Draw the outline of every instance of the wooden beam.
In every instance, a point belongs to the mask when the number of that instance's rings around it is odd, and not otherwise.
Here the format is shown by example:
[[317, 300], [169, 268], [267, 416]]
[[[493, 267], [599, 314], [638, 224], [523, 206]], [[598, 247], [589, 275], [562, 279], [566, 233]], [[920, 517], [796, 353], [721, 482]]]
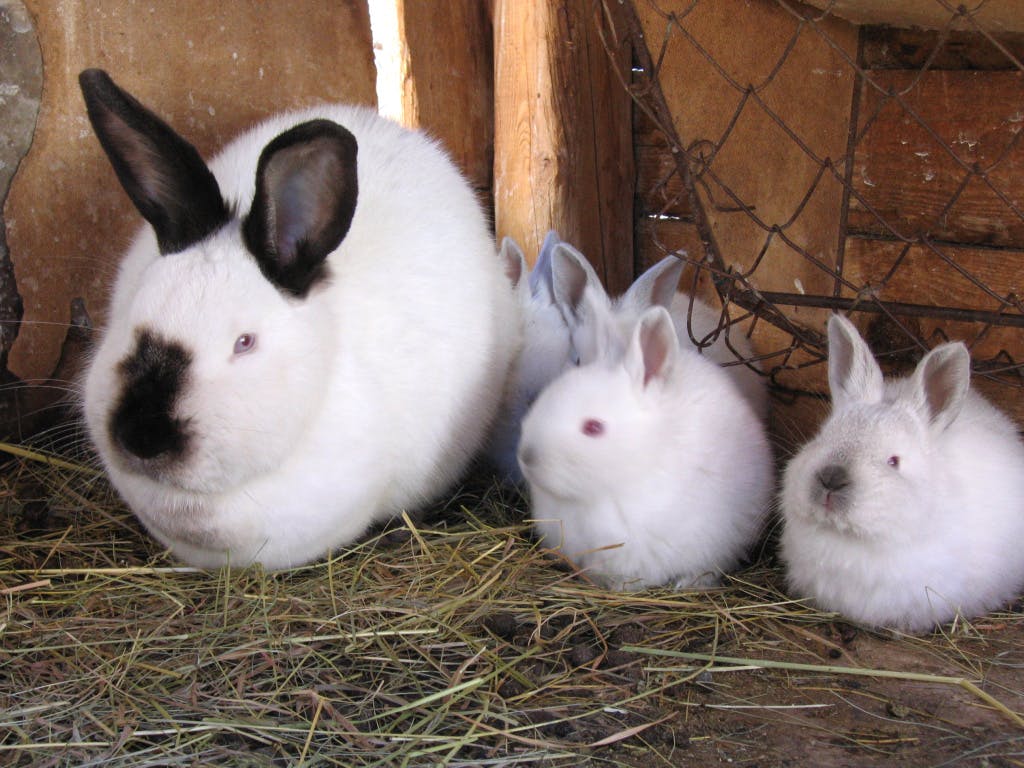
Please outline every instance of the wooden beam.
[[494, 117], [493, 100], [493, 56], [491, 19], [487, 4], [476, 0], [451, 0], [443, 4], [443, 12], [436, 3], [419, 0], [398, 0], [398, 26], [402, 74], [402, 107], [404, 122], [411, 127], [423, 129], [441, 141], [484, 200], [490, 198], [493, 166]]
[[[594, 3], [588, 0], [560, 0], [550, 3], [497, 0], [494, 21], [495, 61], [495, 211], [497, 234], [514, 236], [532, 261], [548, 229], [554, 228], [588, 256], [612, 293], [623, 290], [633, 280], [633, 197], [634, 181], [630, 97], [623, 83], [629, 83], [630, 50], [614, 38], [614, 25], [604, 13], [615, 13], [615, 3]], [[614, 55], [609, 57], [601, 31]]]
[[[941, 245], [932, 247], [854, 238], [847, 241], [844, 275], [850, 282], [882, 301], [902, 302], [985, 311], [996, 315], [1001, 311], [1020, 316], [1020, 266], [1024, 261], [1024, 252], [1019, 250], [985, 249]], [[900, 318], [907, 326], [930, 346], [947, 339], [965, 341], [976, 361], [999, 359], [1009, 363], [1024, 361], [1024, 338], [1019, 327], [978, 322], [954, 321], [925, 316], [919, 319]], [[1017, 391], [1004, 397], [1019, 397]], [[843, 295], [852, 296], [852, 292], [844, 290]], [[905, 347], [909, 339], [904, 338], [901, 343]], [[879, 349], [883, 353], [893, 350]]]
[[991, 32], [1024, 31], [1024, 18], [1018, 2], [972, 2], [963, 4], [930, 0], [807, 0], [811, 5], [859, 25], [878, 24], [894, 27], [919, 27], [927, 29], [944, 29], [948, 26], [958, 30], [969, 30], [981, 28]]

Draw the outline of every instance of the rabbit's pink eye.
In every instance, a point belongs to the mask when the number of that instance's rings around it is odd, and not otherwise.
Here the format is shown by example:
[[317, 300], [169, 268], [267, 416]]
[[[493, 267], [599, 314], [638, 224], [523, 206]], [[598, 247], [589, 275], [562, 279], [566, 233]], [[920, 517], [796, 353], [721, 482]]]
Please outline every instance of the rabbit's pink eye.
[[582, 433], [591, 437], [596, 437], [602, 435], [605, 430], [605, 426], [602, 421], [595, 419], [588, 419], [583, 422], [581, 429]]
[[886, 463], [891, 467], [895, 469], [899, 469], [900, 464], [900, 460], [899, 456], [894, 455], [889, 457]]
[[234, 345], [233, 354], [238, 355], [251, 351], [255, 347], [256, 341], [256, 335], [252, 333], [242, 333], [236, 340]]

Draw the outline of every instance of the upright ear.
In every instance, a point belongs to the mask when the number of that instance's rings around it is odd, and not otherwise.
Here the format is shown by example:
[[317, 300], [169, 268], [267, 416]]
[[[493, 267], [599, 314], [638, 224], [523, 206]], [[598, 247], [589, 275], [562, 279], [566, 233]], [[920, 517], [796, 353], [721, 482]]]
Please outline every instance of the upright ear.
[[87, 69], [80, 73], [79, 82], [92, 126], [124, 189], [140, 213], [153, 227], [161, 254], [165, 255], [183, 250], [212, 233], [228, 221], [230, 214], [215, 179], [196, 149], [158, 117], [125, 91], [121, 90], [103, 70]]
[[553, 296], [568, 325], [572, 327], [580, 323], [585, 313], [585, 300], [589, 287], [593, 297], [607, 297], [597, 274], [582, 253], [565, 242], [558, 242], [552, 250], [551, 263]]
[[505, 236], [500, 243], [499, 257], [503, 265], [505, 273], [509, 280], [514, 290], [519, 290], [523, 275], [526, 270], [525, 257], [520, 247], [511, 237]]
[[575, 361], [585, 365], [600, 358], [613, 358], [623, 354], [624, 342], [617, 331], [609, 299], [596, 273], [581, 253], [566, 243], [560, 242], [552, 250], [552, 279], [554, 302], [569, 329]]
[[556, 230], [551, 229], [547, 234], [540, 249], [536, 263], [530, 273], [529, 284], [531, 295], [535, 298], [545, 297], [549, 302], [554, 303], [552, 268], [552, 253], [556, 245], [562, 242]]
[[670, 314], [664, 307], [656, 306], [649, 309], [643, 314], [634, 330], [624, 361], [627, 370], [635, 383], [645, 389], [652, 382], [663, 383], [672, 372], [679, 355], [679, 345]]
[[669, 255], [643, 273], [630, 287], [623, 296], [622, 301], [638, 308], [644, 308], [657, 305], [669, 309], [676, 294], [678, 283], [685, 265], [677, 255]]
[[839, 314], [832, 314], [828, 324], [829, 355], [828, 360], [828, 377], [833, 406], [837, 408], [853, 402], [879, 402], [883, 393], [883, 375], [870, 349], [851, 321]]
[[933, 349], [919, 362], [913, 374], [911, 391], [914, 402], [926, 421], [936, 429], [942, 431], [954, 421], [961, 411], [969, 390], [970, 382], [970, 354], [962, 342], [943, 344]]
[[284, 292], [300, 297], [305, 296], [312, 285], [326, 274], [325, 260], [339, 245], [349, 230], [357, 202], [357, 141], [350, 132], [334, 122], [320, 119], [300, 124], [279, 135], [263, 149], [257, 167], [255, 193], [251, 209], [242, 225], [245, 242], [266, 278]]

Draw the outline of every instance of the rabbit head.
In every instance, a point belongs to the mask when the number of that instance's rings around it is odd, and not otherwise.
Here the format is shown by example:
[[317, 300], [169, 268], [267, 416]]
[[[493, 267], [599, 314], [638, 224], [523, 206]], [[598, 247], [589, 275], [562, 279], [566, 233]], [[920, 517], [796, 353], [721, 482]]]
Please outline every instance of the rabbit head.
[[931, 457], [931, 445], [955, 421], [963, 407], [969, 389], [970, 361], [965, 347], [959, 343], [944, 344], [928, 352], [908, 379], [884, 384], [882, 373], [870, 350], [851, 322], [835, 314], [828, 325], [829, 351], [828, 374], [834, 409], [816, 437], [797, 455], [787, 468], [784, 505], [790, 514], [842, 532], [865, 538], [913, 537], [927, 521], [933, 502], [935, 472], [942, 471]]
[[324, 398], [325, 353], [334, 346], [328, 307], [314, 296], [332, 277], [324, 261], [346, 234], [356, 206], [356, 141], [345, 128], [325, 120], [302, 124], [278, 136], [260, 155], [251, 210], [239, 221], [221, 195], [216, 179], [192, 146], [98, 70], [88, 70], [80, 77], [89, 117], [129, 197], [153, 228], [142, 231], [132, 247], [138, 256], [128, 262], [141, 271], [131, 278], [133, 290], [114, 297], [117, 322], [109, 327], [90, 367], [85, 410], [90, 430], [105, 457], [124, 471], [190, 492], [221, 492], [277, 465], [289, 452]]

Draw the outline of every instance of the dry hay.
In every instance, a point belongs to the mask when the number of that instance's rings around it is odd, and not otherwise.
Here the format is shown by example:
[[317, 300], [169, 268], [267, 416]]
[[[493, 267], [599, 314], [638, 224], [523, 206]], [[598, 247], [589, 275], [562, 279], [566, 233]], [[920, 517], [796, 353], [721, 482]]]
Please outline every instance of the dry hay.
[[924, 638], [864, 632], [788, 599], [769, 553], [717, 591], [620, 595], [602, 591], [549, 560], [529, 539], [521, 498], [483, 482], [462, 491], [425, 523], [406, 523], [318, 564], [277, 574], [251, 569], [208, 573], [180, 567], [147, 538], [99, 476], [73, 465], [53, 466], [32, 455], [11, 460], [0, 479], [0, 593], [5, 601], [0, 626], [0, 762], [6, 765], [474, 765], [760, 765], [920, 765], [961, 764], [1022, 765], [1023, 617], [1011, 611]]

